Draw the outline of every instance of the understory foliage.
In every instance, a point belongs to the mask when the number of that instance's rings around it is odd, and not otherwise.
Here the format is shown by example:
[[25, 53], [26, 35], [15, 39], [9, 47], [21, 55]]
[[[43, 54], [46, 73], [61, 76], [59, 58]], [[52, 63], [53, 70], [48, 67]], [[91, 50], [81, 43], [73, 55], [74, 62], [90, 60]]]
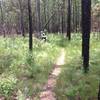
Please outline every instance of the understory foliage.
[[63, 68], [62, 72], [59, 77], [57, 81], [57, 86], [55, 87], [55, 91], [57, 98], [57, 100], [88, 100], [97, 100], [98, 92], [100, 90], [98, 90], [100, 79], [100, 49], [99, 51], [100, 45], [100, 40], [98, 40], [93, 37], [91, 37], [90, 55], [90, 69], [89, 73], [85, 74], [84, 73], [82, 69], [83, 69], [81, 54], [81, 39], [76, 39], [73, 41], [67, 46], [66, 47], [66, 63]]
[[5, 76], [7, 75], [2, 75], [0, 78], [0, 94], [5, 95], [7, 98], [10, 94], [11, 95], [12, 92], [16, 87], [17, 80], [15, 76], [12, 74], [13, 75]]
[[50, 73], [52, 69], [53, 64], [54, 64], [56, 59], [59, 55], [61, 47], [62, 48], [64, 48], [66, 52], [65, 64], [62, 68], [62, 72], [58, 78], [57, 82], [57, 86], [55, 87], [55, 91], [57, 99], [60, 100], [66, 100], [66, 98], [69, 100], [76, 100], [79, 98], [82, 100], [87, 100], [89, 99], [96, 100], [98, 91], [100, 76], [100, 49], [99, 51], [100, 45], [100, 40], [99, 40], [93, 36], [91, 36], [90, 57], [90, 69], [89, 73], [85, 74], [82, 70], [83, 69], [82, 65], [81, 50], [81, 34], [75, 34], [75, 32], [72, 36], [72, 40], [70, 42], [65, 38], [61, 35], [55, 35], [51, 34], [47, 36], [47, 42], [42, 41], [35, 38], [33, 40], [33, 52], [29, 52], [28, 47], [28, 38], [17, 37], [15, 38], [11, 38], [5, 37], [7, 38], [0, 37], [0, 96], [5, 96], [8, 100], [12, 100], [12, 95], [17, 96], [18, 100], [25, 100], [26, 97], [31, 96], [37, 96], [37, 99], [39, 94], [39, 93], [43, 87], [44, 84], [47, 80]]
[[[60, 49], [60, 46], [56, 46], [56, 40], [54, 44], [52, 41], [54, 37], [55, 39], [57, 36], [53, 35], [52, 37], [52, 35], [47, 37], [49, 37], [49, 40], [46, 42], [42, 41], [35, 38], [33, 40], [33, 52], [30, 52], [28, 49], [28, 38], [17, 37], [15, 38], [6, 38], [0, 37], [0, 95], [7, 97], [12, 95], [12, 92], [15, 92], [16, 96], [17, 94], [19, 98], [26, 97], [32, 95], [36, 95], [41, 90], [42, 86], [46, 81], [54, 63], [56, 58], [59, 53]], [[58, 36], [58, 38], [60, 38], [60, 36]], [[1, 81], [2, 79], [2, 83]]]

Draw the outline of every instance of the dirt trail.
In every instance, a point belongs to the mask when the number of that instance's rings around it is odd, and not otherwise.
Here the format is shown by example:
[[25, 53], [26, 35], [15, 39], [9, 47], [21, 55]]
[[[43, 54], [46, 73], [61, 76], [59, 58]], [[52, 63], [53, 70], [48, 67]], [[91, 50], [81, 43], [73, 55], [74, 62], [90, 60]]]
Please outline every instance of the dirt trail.
[[49, 76], [47, 83], [44, 85], [43, 90], [40, 94], [39, 98], [40, 96], [40, 99], [38, 100], [56, 100], [55, 93], [53, 91], [56, 84], [57, 78], [61, 72], [62, 69], [61, 66], [64, 65], [65, 56], [65, 52], [64, 49], [61, 49], [61, 51], [60, 55], [54, 65], [54, 67], [50, 75]]
[[[39, 96], [39, 100], [56, 100], [55, 93], [53, 91], [56, 85], [56, 82], [58, 77], [61, 72], [62, 68], [62, 65], [64, 65], [65, 57], [65, 53], [64, 49], [61, 49], [61, 51], [60, 55], [55, 63], [53, 68], [51, 74], [50, 74], [46, 84], [44, 85], [43, 90], [40, 94]], [[1, 97], [0, 96], [0, 100], [5, 100], [5, 98]], [[27, 98], [26, 100], [33, 100], [35, 99], [31, 99]], [[16, 100], [18, 99], [14, 99], [12, 100]], [[36, 98], [35, 100], [37, 100]]]

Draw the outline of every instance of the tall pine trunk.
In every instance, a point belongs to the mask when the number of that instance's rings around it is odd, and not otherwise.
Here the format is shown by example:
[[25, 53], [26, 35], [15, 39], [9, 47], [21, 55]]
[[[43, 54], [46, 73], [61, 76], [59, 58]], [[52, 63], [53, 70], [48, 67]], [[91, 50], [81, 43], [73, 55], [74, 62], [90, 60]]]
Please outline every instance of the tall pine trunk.
[[67, 34], [68, 40], [71, 40], [71, 0], [68, 0], [68, 10], [67, 23]]
[[82, 49], [83, 63], [84, 71], [87, 72], [89, 68], [89, 52], [90, 38], [91, 23], [91, 0], [82, 0]]
[[31, 4], [31, 0], [28, 0], [28, 8], [29, 20], [29, 50], [32, 51], [32, 43], [33, 45], [32, 40], [32, 36], [33, 31], [32, 27], [33, 29], [32, 24], [32, 17]]
[[17, 0], [19, 1], [20, 13], [20, 19], [21, 29], [21, 33], [23, 37], [25, 37], [25, 33], [24, 26], [24, 22], [23, 9], [22, 0]]
[[40, 0], [36, 0], [36, 11], [37, 23], [37, 28], [38, 36], [40, 36], [41, 27], [40, 14]]
[[3, 11], [3, 7], [2, 6], [3, 0], [1, 0], [0, 3], [1, 14], [1, 18], [2, 30], [4, 36], [5, 38], [5, 34], [4, 25], [4, 20]]
[[100, 100], [100, 83], [99, 85], [99, 89], [98, 96], [98, 100]]

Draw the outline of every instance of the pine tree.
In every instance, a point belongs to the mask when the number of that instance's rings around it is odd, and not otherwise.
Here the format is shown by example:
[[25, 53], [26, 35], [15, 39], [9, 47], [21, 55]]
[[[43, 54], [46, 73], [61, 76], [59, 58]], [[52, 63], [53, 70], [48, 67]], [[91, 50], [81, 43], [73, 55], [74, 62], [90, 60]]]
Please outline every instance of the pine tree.
[[29, 19], [29, 50], [32, 51], [32, 43], [33, 45], [32, 40], [32, 36], [33, 31], [32, 27], [33, 29], [32, 24], [32, 17], [31, 4], [31, 0], [28, 0], [28, 7]]
[[91, 0], [82, 0], [82, 49], [83, 63], [84, 68], [85, 72], [87, 72], [89, 68], [89, 50], [90, 46], [89, 48], [90, 41], [90, 37], [91, 23]]

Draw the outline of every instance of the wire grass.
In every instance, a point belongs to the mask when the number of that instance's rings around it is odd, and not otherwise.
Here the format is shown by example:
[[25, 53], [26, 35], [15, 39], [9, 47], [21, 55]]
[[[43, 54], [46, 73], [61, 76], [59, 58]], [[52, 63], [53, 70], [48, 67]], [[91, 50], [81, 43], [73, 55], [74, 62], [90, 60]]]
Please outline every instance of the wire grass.
[[[3, 81], [2, 83], [6, 88], [6, 86], [11, 88], [10, 91], [4, 88], [5, 92], [2, 92], [2, 90], [0, 90], [0, 95], [6, 96], [7, 100], [11, 100], [11, 96], [16, 94], [17, 95], [19, 100], [25, 100], [26, 97], [31, 96], [36, 96], [41, 91], [44, 84], [47, 80], [50, 73], [52, 69], [53, 64], [54, 64], [56, 59], [59, 55], [61, 48], [65, 48], [66, 54], [66, 58], [65, 63], [66, 63], [63, 68], [62, 72], [57, 81], [57, 85], [54, 90], [56, 94], [57, 98], [57, 100], [77, 100], [77, 98], [81, 98], [82, 100], [86, 100], [90, 99], [94, 100], [97, 96], [99, 80], [100, 76], [100, 49], [99, 51], [100, 45], [100, 40], [98, 40], [92, 36], [91, 37], [91, 47], [90, 54], [91, 52], [90, 59], [90, 70], [88, 74], [84, 74], [83, 71], [81, 56], [81, 45], [82, 41], [81, 38], [81, 34], [77, 33], [72, 35], [72, 39], [73, 40], [69, 41], [61, 35], [57, 35], [51, 34], [47, 36], [47, 42], [42, 41], [35, 38], [33, 40], [33, 52], [30, 53], [28, 49], [28, 38], [16, 37], [10, 38], [6, 38], [0, 37], [0, 79], [4, 80]], [[17, 80], [12, 83], [13, 77]], [[11, 81], [8, 85], [8, 78]]]
[[[53, 38], [52, 36], [47, 36], [49, 37], [47, 42], [42, 41], [35, 38], [33, 40], [33, 52], [30, 53], [28, 49], [28, 38], [17, 37], [13, 38], [6, 38], [0, 37], [0, 75], [1, 79], [3, 76], [9, 77], [9, 75], [15, 75], [16, 79], [17, 79], [16, 86], [16, 90], [15, 87], [13, 91], [15, 91], [18, 96], [19, 94], [19, 98], [35, 95], [36, 95], [41, 91], [43, 84], [47, 81], [49, 73], [51, 72], [52, 68], [53, 65], [56, 59], [59, 55], [58, 55], [60, 51], [61, 46], [57, 46], [55, 42], [52, 42]], [[55, 36], [55, 39], [57, 39], [57, 36]], [[3, 94], [4, 96], [7, 94]], [[11, 95], [10, 93], [9, 97]], [[8, 91], [7, 89], [6, 91]]]
[[78, 37], [73, 39], [68, 46], [67, 45], [65, 49], [66, 51], [66, 63], [63, 68], [61, 73], [57, 81], [57, 85], [54, 90], [56, 94], [57, 100], [76, 100], [80, 99], [81, 100], [97, 100], [98, 93], [98, 89], [100, 80], [100, 41], [93, 37], [91, 37], [90, 50], [90, 68], [89, 73], [85, 74], [84, 74], [82, 62], [81, 55], [81, 39], [78, 35]]

